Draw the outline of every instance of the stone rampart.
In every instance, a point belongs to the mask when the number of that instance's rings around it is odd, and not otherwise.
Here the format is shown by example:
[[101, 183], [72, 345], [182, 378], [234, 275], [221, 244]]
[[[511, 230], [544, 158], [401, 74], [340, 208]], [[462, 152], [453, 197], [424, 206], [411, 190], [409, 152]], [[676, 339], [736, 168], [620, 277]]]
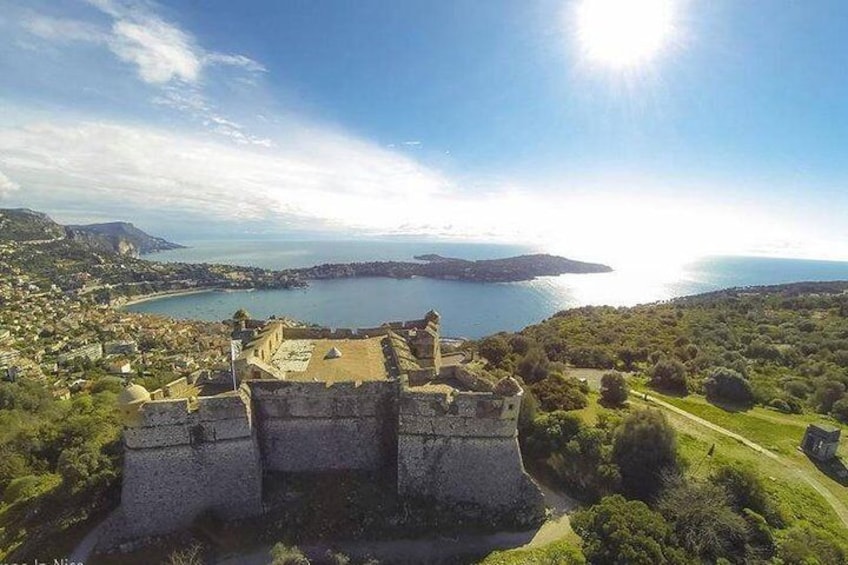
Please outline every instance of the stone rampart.
[[440, 378], [445, 379], [454, 378], [466, 389], [474, 391], [485, 392], [491, 392], [493, 388], [492, 384], [476, 375], [472, 372], [459, 365], [450, 365], [442, 367], [439, 373]]
[[156, 400], [160, 400], [168, 398], [179, 398], [185, 395], [189, 391], [190, 387], [187, 377], [182, 377], [167, 384], [161, 388], [150, 392], [151, 399]]
[[124, 429], [124, 463], [121, 512], [121, 537], [131, 538], [169, 532], [189, 525], [203, 511], [212, 511], [227, 519], [256, 515], [262, 512], [261, 483], [261, 464], [257, 442], [253, 434], [251, 408], [245, 391], [213, 397], [200, 397], [193, 404], [187, 399], [168, 399], [146, 403], [141, 407], [139, 425]]
[[341, 328], [336, 329], [324, 328], [284, 328], [283, 333], [284, 339], [312, 339], [316, 340], [321, 339], [364, 339], [388, 334], [388, 329], [384, 327], [378, 328], [357, 328], [353, 329]]
[[323, 383], [258, 380], [249, 382], [256, 418], [256, 424], [264, 465], [267, 470], [293, 472], [366, 469], [377, 469], [394, 463], [397, 419], [396, 411], [397, 383], [390, 381], [327, 384]]
[[522, 392], [509, 397], [483, 392], [456, 392], [451, 393], [418, 391], [403, 386], [401, 390], [399, 404], [397, 480], [401, 495], [433, 499], [444, 503], [471, 504], [485, 511], [514, 512], [520, 521], [531, 521], [538, 518], [543, 509], [541, 492], [523, 468], [517, 437], [517, 422]]

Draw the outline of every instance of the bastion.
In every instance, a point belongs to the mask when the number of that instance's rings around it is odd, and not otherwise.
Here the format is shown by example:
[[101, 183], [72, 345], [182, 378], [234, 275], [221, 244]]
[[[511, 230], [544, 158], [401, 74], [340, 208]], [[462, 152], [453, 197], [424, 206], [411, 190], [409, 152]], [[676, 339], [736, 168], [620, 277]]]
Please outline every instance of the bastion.
[[524, 470], [517, 439], [517, 424], [523, 391], [517, 380], [508, 377], [493, 385], [470, 369], [462, 354], [441, 355], [439, 314], [431, 310], [422, 320], [387, 323], [375, 328], [339, 329], [291, 327], [280, 320], [237, 322], [233, 335], [238, 338], [242, 349], [233, 362], [235, 391], [205, 397], [202, 389], [182, 378], [152, 393], [133, 383], [118, 397], [123, 421], [124, 464], [121, 505], [112, 524], [112, 542], [171, 532], [189, 526], [201, 513], [210, 512], [225, 520], [259, 516], [264, 512], [262, 487], [264, 473], [314, 473], [332, 471], [388, 471], [400, 496], [486, 512], [506, 513], [531, 523], [543, 514], [542, 492]]

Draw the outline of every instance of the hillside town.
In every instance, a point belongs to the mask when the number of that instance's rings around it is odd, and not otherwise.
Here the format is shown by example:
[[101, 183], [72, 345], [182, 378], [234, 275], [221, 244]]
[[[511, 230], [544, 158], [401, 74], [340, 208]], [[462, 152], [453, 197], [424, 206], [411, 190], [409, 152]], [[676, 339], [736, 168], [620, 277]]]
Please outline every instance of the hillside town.
[[229, 344], [223, 324], [176, 320], [121, 311], [98, 303], [81, 291], [67, 292], [52, 284], [45, 289], [42, 282], [19, 270], [14, 276], [0, 278], [0, 374], [9, 381], [28, 379], [46, 383], [56, 398], [64, 398], [87, 389], [100, 377], [122, 380], [132, 376], [151, 386], [204, 369], [217, 368], [226, 371]]

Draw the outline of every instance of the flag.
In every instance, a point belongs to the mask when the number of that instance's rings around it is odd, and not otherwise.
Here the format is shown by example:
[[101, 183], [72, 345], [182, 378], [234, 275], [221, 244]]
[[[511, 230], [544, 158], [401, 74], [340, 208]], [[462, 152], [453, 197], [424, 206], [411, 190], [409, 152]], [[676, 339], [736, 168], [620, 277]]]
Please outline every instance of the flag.
[[233, 385], [233, 390], [237, 390], [237, 382], [235, 368], [235, 359], [239, 356], [241, 352], [242, 344], [240, 340], [231, 340], [230, 355], [231, 353], [231, 374]]

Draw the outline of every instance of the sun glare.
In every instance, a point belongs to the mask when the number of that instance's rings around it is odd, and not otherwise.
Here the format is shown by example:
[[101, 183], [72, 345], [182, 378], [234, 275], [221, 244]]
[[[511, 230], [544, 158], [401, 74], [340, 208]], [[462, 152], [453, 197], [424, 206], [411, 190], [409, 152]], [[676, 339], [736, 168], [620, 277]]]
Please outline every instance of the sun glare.
[[582, 53], [591, 62], [619, 69], [626, 69], [640, 66], [654, 58], [668, 42], [674, 32], [675, 0], [581, 0], [577, 7], [577, 35]]

